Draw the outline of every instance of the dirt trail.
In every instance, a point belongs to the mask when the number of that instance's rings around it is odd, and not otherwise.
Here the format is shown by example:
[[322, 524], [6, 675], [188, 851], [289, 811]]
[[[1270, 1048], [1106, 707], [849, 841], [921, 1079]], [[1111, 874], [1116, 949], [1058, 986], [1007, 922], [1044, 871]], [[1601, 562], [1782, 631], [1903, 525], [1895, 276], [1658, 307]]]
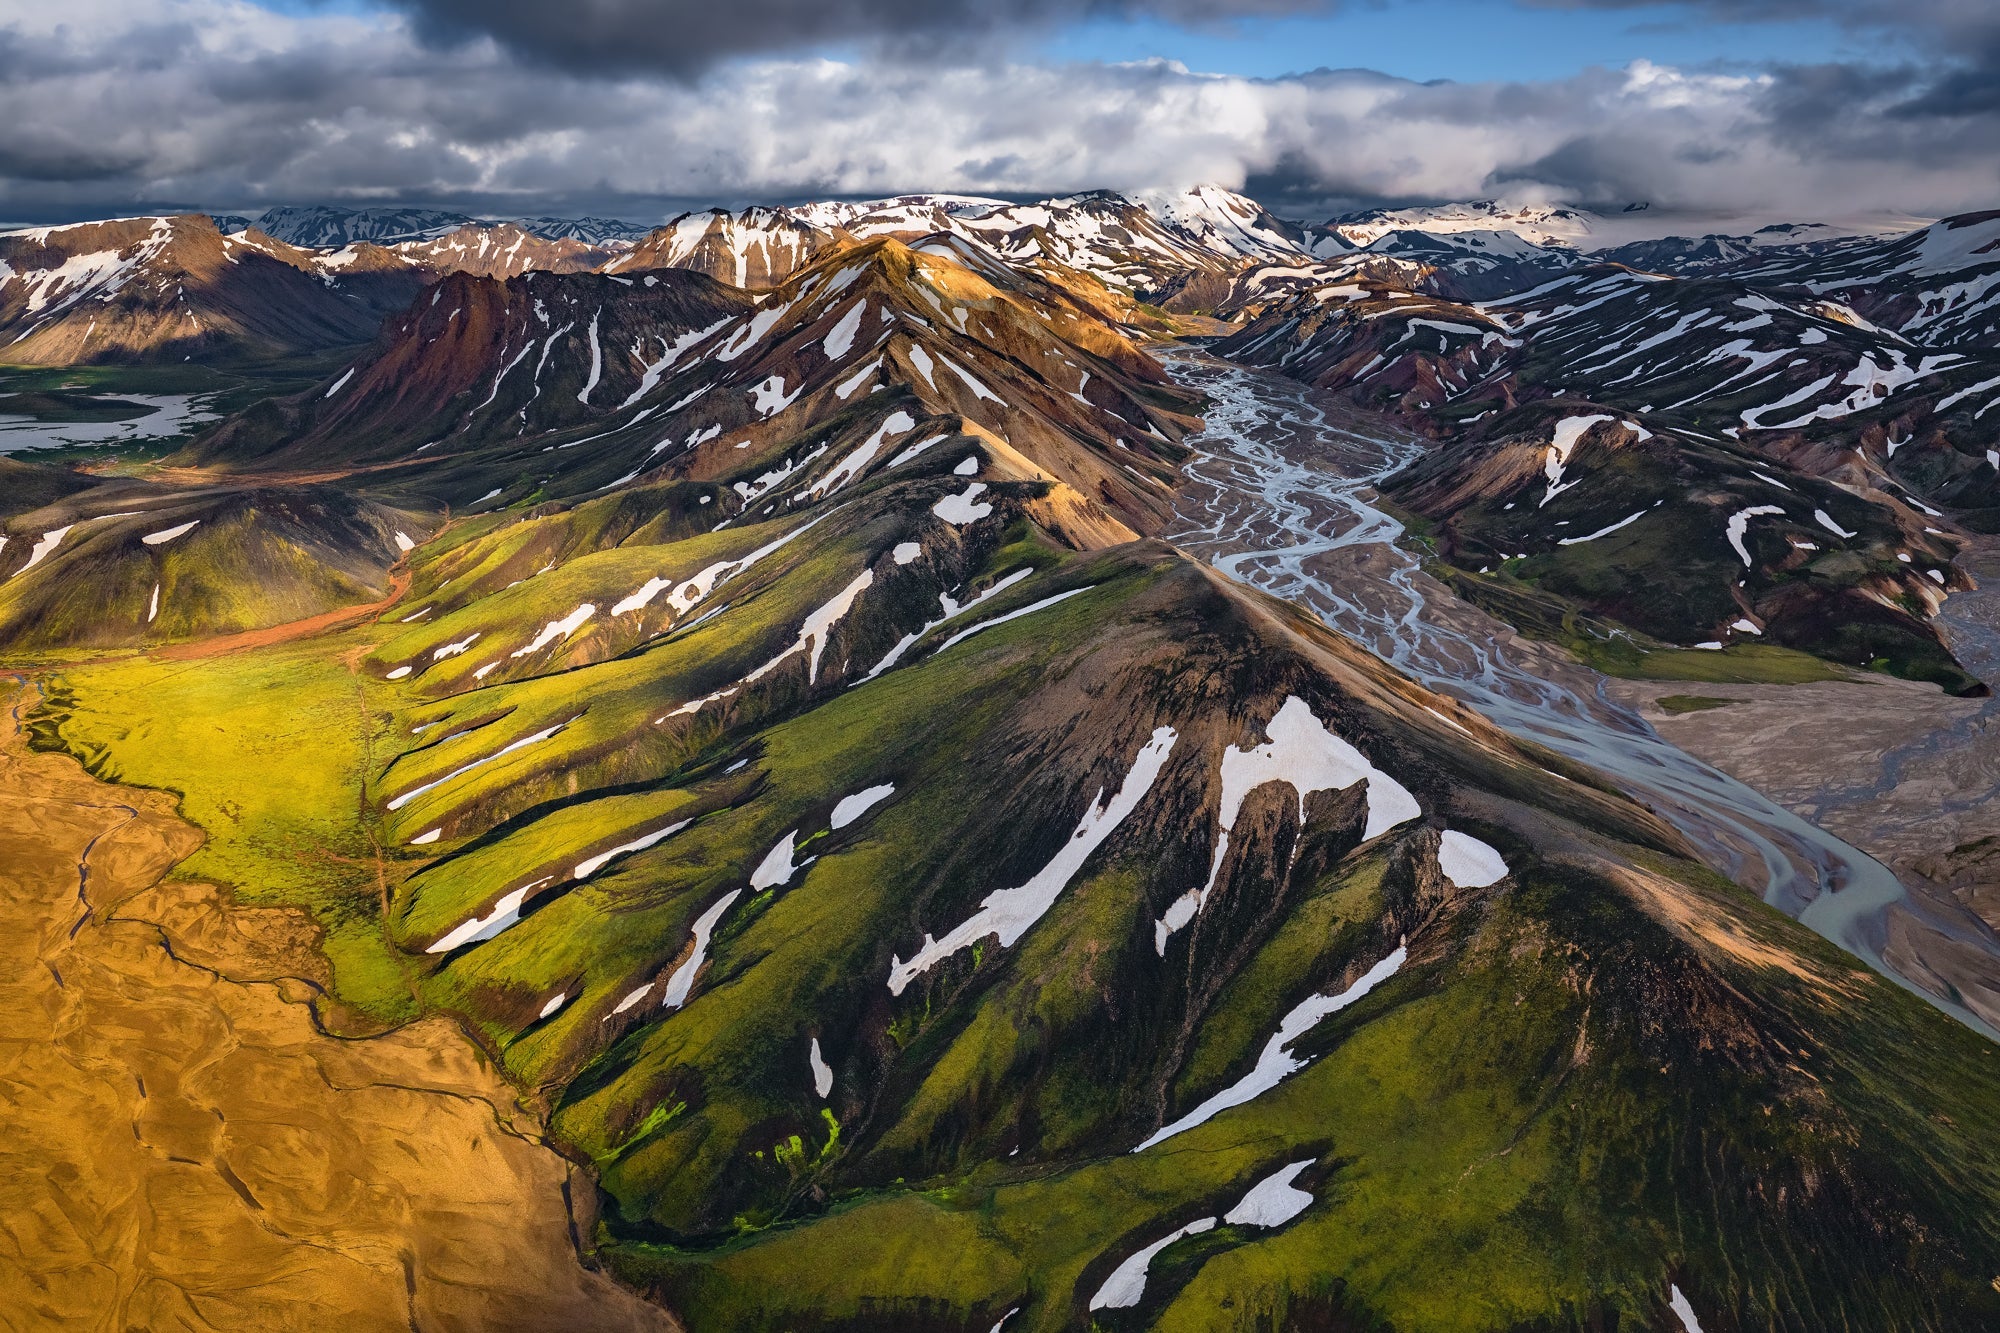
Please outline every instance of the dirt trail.
[[201, 841], [166, 795], [98, 783], [67, 757], [30, 753], [15, 716], [21, 693], [0, 691], [0, 1114], [0, 1330], [340, 1330], [533, 1330], [566, 1333], [677, 1329], [672, 1318], [579, 1264], [567, 1198], [589, 1199], [589, 1184], [536, 1138], [536, 1120], [458, 1032], [435, 1019], [366, 1041], [319, 1033], [305, 1004], [317, 968], [305, 919], [289, 911], [227, 907], [212, 887], [157, 882]]
[[404, 567], [391, 573], [391, 586], [387, 595], [375, 602], [338, 608], [312, 617], [263, 628], [207, 638], [198, 641], [161, 648], [155, 655], [163, 660], [192, 660], [295, 640], [346, 626], [386, 610], [401, 598], [411, 582], [412, 573]]

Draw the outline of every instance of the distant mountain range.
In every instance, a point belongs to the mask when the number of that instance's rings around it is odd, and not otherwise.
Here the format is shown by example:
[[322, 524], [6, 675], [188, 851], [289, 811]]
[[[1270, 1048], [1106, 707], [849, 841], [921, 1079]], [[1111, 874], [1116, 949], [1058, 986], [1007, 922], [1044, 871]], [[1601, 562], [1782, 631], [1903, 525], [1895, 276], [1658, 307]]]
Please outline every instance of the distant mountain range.
[[[393, 208], [348, 209], [326, 206], [286, 206], [269, 209], [252, 223], [248, 218], [218, 215], [216, 222], [226, 231], [253, 226], [274, 238], [296, 246], [335, 249], [363, 240], [383, 245], [432, 240], [463, 227], [488, 225], [468, 215], [431, 209]], [[593, 246], [634, 241], [647, 234], [648, 227], [610, 219], [544, 217], [512, 220], [511, 225], [549, 241], [570, 240]]]

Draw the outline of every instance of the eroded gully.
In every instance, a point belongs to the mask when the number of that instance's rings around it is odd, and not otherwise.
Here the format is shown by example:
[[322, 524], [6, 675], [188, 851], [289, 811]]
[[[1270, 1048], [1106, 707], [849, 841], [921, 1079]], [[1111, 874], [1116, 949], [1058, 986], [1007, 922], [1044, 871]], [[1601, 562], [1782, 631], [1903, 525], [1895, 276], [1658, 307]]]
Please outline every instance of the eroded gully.
[[1397, 545], [1403, 524], [1374, 505], [1373, 485], [1416, 458], [1428, 446], [1358, 418], [1338, 420], [1304, 385], [1188, 350], [1167, 356], [1174, 376], [1211, 398], [1178, 505], [1180, 526], [1166, 538], [1238, 580], [1308, 609], [1430, 688], [1458, 697], [1516, 735], [1594, 767], [1677, 828], [1720, 871], [1990, 1038], [2000, 1034], [1961, 1005], [1911, 983], [1883, 961], [1884, 913], [1895, 904], [1956, 939], [1967, 934], [1958, 923], [1936, 920], [1909, 899], [1895, 876], [1872, 858], [1665, 740], [1632, 709], [1610, 699], [1602, 677], [1561, 651], [1521, 639], [1426, 575], [1415, 557]]

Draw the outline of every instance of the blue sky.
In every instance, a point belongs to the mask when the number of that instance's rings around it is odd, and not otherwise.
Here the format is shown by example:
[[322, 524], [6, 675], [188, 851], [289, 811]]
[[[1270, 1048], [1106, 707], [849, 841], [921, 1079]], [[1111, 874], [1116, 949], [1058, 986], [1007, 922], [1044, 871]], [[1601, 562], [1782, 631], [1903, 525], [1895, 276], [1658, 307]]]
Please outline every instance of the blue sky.
[[1273, 77], [1320, 68], [1367, 68], [1418, 80], [1483, 81], [1557, 79], [1590, 65], [1620, 67], [1636, 59], [1683, 66], [1802, 62], [1867, 57], [1830, 23], [1810, 21], [1723, 24], [1691, 16], [1681, 5], [1658, 5], [1619, 10], [1576, 10], [1517, 5], [1501, 0], [1402, 0], [1395, 4], [1356, 4], [1330, 16], [1251, 20], [1228, 29], [1189, 30], [1158, 21], [1098, 20], [1070, 27], [1041, 44], [1048, 59], [1127, 61], [1156, 57], [1177, 59], [1195, 71]]

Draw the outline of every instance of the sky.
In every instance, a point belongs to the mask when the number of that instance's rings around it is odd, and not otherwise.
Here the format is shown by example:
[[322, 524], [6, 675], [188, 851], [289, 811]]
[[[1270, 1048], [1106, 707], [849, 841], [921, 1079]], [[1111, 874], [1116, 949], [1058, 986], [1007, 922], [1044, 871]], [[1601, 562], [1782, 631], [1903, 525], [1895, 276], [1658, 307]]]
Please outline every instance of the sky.
[[1023, 198], [1089, 189], [1168, 189], [1206, 182], [1246, 191], [1282, 215], [1311, 220], [1372, 206], [1495, 197], [1617, 211], [1643, 201], [1657, 230], [1778, 221], [1927, 217], [2000, 206], [2000, 0], [781, 0], [62, 0], [0, 0], [0, 219], [32, 223], [183, 208], [250, 212], [281, 203], [437, 205], [490, 216], [592, 213], [651, 223], [688, 207], [937, 190]]

